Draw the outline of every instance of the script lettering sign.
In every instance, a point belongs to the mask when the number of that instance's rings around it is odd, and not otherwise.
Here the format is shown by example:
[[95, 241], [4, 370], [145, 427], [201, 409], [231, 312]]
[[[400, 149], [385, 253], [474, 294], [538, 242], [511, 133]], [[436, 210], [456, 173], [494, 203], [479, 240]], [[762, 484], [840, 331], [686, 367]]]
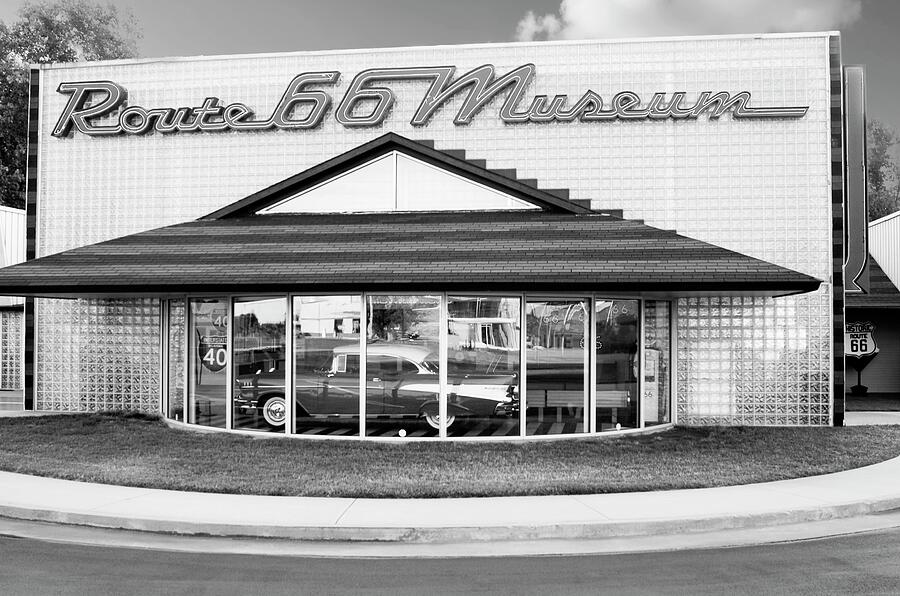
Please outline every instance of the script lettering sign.
[[54, 137], [66, 137], [75, 130], [89, 136], [138, 135], [154, 132], [165, 134], [194, 132], [313, 129], [321, 125], [332, 106], [334, 119], [346, 127], [370, 127], [379, 125], [388, 117], [396, 101], [396, 94], [388, 84], [401, 81], [424, 81], [430, 83], [409, 124], [416, 127], [426, 126], [443, 106], [460, 97], [461, 103], [453, 119], [455, 125], [468, 125], [487, 104], [496, 98], [503, 99], [498, 118], [509, 124], [559, 122], [605, 122], [617, 120], [692, 120], [705, 114], [709, 119], [717, 119], [727, 112], [735, 118], [802, 118], [809, 107], [755, 107], [750, 105], [751, 95], [747, 90], [737, 93], [704, 91], [688, 102], [686, 92], [655, 93], [647, 99], [632, 91], [619, 91], [607, 101], [591, 89], [575, 100], [566, 95], [525, 95], [535, 78], [535, 64], [525, 64], [499, 76], [492, 65], [486, 64], [455, 77], [456, 67], [450, 66], [371, 69], [356, 74], [340, 101], [333, 106], [333, 96], [328, 92], [340, 81], [341, 73], [337, 71], [308, 72], [297, 75], [288, 85], [273, 111], [266, 117], [259, 117], [251, 107], [239, 102], [225, 104], [219, 97], [206, 97], [197, 107], [147, 107], [127, 104], [128, 93], [124, 87], [112, 81], [62, 82], [56, 91], [68, 95], [69, 99], [52, 132]]

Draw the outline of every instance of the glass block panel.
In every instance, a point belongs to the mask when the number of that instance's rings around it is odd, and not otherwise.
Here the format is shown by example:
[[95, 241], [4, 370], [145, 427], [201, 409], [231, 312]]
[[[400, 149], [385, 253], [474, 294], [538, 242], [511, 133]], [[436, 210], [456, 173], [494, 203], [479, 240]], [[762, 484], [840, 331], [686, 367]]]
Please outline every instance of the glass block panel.
[[167, 417], [176, 420], [184, 420], [184, 402], [187, 340], [186, 313], [185, 299], [168, 300], [168, 361], [167, 384]]
[[[700, 314], [701, 297], [678, 300], [678, 381], [679, 423], [690, 425], [716, 423], [736, 425], [817, 425], [828, 419], [831, 412], [830, 326], [831, 306], [830, 287], [809, 294], [779, 298], [749, 297], [720, 297], [717, 304], [708, 304], [708, 313]], [[713, 329], [714, 321], [719, 324], [720, 334], [717, 339], [701, 332]]]
[[646, 426], [670, 422], [671, 346], [670, 319], [671, 302], [649, 300], [644, 302], [644, 368], [643, 377], [642, 416]]
[[161, 326], [159, 301], [154, 299], [114, 299], [60, 300], [36, 299], [36, 309], [41, 324], [36, 337], [36, 409], [51, 411], [135, 410], [154, 413], [159, 411], [161, 374], [160, 333]]
[[24, 311], [20, 310], [0, 310], [0, 390], [21, 390], [24, 384], [23, 367], [23, 333]]

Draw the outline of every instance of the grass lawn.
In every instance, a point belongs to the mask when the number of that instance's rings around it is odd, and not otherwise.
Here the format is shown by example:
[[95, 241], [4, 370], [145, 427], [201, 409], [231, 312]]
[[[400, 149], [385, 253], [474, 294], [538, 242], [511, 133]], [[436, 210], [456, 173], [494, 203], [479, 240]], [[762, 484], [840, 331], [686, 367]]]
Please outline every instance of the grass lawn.
[[265, 440], [226, 434], [205, 434], [167, 428], [160, 420], [136, 415], [108, 414], [81, 414], [68, 416], [0, 418], [0, 466], [2, 470], [76, 480], [168, 489], [251, 494], [359, 497], [448, 497], [602, 493], [720, 486], [791, 478], [856, 468], [900, 455], [900, 427], [796, 428], [679, 428], [650, 436], [513, 443], [412, 442], [396, 444], [275, 439]]

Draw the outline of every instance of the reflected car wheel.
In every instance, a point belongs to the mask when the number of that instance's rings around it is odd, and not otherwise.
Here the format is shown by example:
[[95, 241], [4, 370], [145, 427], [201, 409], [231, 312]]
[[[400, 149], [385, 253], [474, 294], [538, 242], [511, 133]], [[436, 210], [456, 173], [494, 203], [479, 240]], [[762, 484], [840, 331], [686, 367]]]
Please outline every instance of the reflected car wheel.
[[[426, 421], [432, 428], [439, 429], [440, 425], [441, 418], [439, 414], [429, 413], [425, 413], [424, 417]], [[455, 416], [447, 416], [447, 421], [446, 426], [449, 428], [453, 424], [455, 420]]]
[[262, 409], [263, 416], [267, 424], [276, 428], [284, 426], [286, 415], [286, 403], [284, 398], [280, 396], [272, 396], [263, 404]]

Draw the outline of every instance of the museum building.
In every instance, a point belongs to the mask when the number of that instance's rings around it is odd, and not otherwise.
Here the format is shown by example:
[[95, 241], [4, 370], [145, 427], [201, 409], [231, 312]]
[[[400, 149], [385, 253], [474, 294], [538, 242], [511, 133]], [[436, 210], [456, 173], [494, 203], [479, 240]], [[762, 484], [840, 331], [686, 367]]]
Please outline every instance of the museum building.
[[495, 44], [139, 60], [43, 65], [32, 70], [25, 262], [0, 270], [0, 294], [24, 297], [24, 408], [42, 411], [136, 410], [161, 413], [173, 422], [232, 431], [334, 438], [472, 438], [572, 436], [666, 425], [841, 425], [843, 418], [844, 82], [838, 33]]

